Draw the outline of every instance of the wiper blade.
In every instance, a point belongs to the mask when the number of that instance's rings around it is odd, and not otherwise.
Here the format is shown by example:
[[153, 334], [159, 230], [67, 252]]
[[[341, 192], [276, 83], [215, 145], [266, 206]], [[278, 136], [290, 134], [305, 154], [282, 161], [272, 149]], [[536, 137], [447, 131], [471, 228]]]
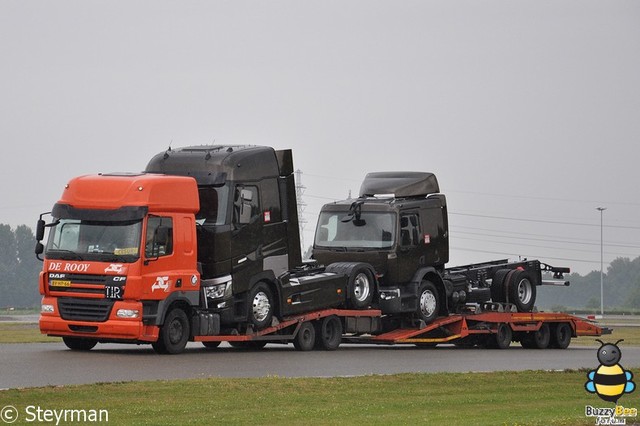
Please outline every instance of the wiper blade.
[[[61, 254], [61, 259], [68, 260], [79, 260], [81, 261], [85, 259], [78, 253], [71, 250], [54, 248], [47, 251], [47, 255], [48, 257], [51, 252], [57, 252]], [[66, 256], [69, 255], [71, 256]]]
[[130, 259], [132, 255], [120, 255], [112, 253], [101, 253], [101, 260], [112, 262], [125, 262]]

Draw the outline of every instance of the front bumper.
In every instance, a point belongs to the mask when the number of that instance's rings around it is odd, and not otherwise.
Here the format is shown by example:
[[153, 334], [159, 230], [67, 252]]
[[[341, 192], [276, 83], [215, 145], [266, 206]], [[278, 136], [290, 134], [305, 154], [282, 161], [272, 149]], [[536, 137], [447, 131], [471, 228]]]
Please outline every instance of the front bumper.
[[[41, 333], [51, 336], [63, 336], [84, 337], [104, 341], [156, 342], [158, 337], [159, 327], [142, 323], [142, 303], [136, 302], [116, 301], [106, 321], [98, 322], [90, 321], [66, 320], [61, 317], [57, 302], [57, 298], [45, 297], [41, 303], [55, 306], [53, 313], [41, 313], [39, 323]], [[117, 312], [122, 309], [133, 310], [139, 310], [140, 314], [138, 318], [117, 318]]]

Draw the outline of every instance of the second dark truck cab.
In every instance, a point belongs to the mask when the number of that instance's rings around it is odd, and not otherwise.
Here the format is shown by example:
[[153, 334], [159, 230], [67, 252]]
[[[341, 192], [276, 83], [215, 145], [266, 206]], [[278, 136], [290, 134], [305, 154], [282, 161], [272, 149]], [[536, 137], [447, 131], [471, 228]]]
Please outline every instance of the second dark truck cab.
[[[394, 315], [408, 314], [418, 321], [432, 322], [436, 317], [458, 312], [472, 305], [489, 305], [489, 309], [514, 309], [520, 312], [530, 312], [534, 306], [537, 286], [543, 284], [566, 285], [561, 276], [569, 268], [554, 268], [536, 260], [512, 262], [502, 260], [451, 268], [444, 267], [449, 260], [449, 241], [447, 203], [445, 195], [440, 193], [435, 174], [419, 172], [379, 172], [368, 174], [362, 184], [359, 198], [327, 204], [320, 211], [313, 250], [313, 258], [321, 264], [330, 265], [327, 270], [340, 272], [339, 262], [358, 262], [370, 265], [370, 276], [374, 277], [367, 292], [373, 305], [380, 308], [383, 314]], [[554, 272], [556, 280], [543, 280], [542, 271]]]

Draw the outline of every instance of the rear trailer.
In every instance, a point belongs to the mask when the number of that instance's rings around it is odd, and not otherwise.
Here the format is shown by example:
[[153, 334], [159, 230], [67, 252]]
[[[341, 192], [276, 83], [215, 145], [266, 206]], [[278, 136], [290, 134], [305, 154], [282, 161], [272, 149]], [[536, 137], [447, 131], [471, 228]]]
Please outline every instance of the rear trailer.
[[380, 310], [360, 310], [326, 309], [284, 319], [276, 325], [254, 333], [238, 335], [196, 336], [192, 340], [201, 342], [208, 347], [216, 347], [223, 341], [229, 342], [233, 347], [258, 349], [269, 343], [293, 343], [296, 349], [304, 351], [313, 349], [336, 350], [341, 343], [390, 345], [411, 344], [421, 347], [434, 347], [439, 344], [453, 344], [458, 347], [477, 347], [503, 349], [508, 348], [512, 342], [519, 342], [524, 348], [539, 349], [551, 348], [564, 349], [569, 346], [572, 338], [584, 336], [600, 336], [611, 332], [589, 320], [563, 313], [544, 313], [488, 312], [451, 315], [439, 318], [430, 324], [419, 327], [405, 327], [400, 319], [383, 317]]

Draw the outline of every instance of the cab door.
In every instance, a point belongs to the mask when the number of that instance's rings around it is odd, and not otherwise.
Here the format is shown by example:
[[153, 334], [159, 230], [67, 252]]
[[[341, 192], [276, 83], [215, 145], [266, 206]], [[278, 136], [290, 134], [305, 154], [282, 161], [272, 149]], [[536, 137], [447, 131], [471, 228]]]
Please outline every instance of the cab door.
[[263, 255], [262, 251], [263, 239], [263, 223], [261, 211], [260, 193], [258, 186], [250, 185], [236, 185], [234, 197], [233, 209], [231, 245], [232, 269], [235, 292], [249, 291], [250, 278], [262, 272], [263, 267]]
[[405, 283], [411, 281], [417, 270], [421, 266], [425, 264], [425, 257], [423, 251], [424, 246], [420, 237], [422, 235], [420, 223], [420, 216], [418, 210], [410, 211], [401, 212], [399, 225], [397, 262], [398, 268], [398, 283]]
[[143, 293], [146, 299], [162, 300], [166, 298], [170, 292], [177, 288], [181, 288], [183, 283], [177, 267], [177, 257], [174, 245], [176, 239], [174, 218], [170, 216], [150, 215], [147, 220], [144, 247], [144, 259], [142, 267], [142, 279]]

